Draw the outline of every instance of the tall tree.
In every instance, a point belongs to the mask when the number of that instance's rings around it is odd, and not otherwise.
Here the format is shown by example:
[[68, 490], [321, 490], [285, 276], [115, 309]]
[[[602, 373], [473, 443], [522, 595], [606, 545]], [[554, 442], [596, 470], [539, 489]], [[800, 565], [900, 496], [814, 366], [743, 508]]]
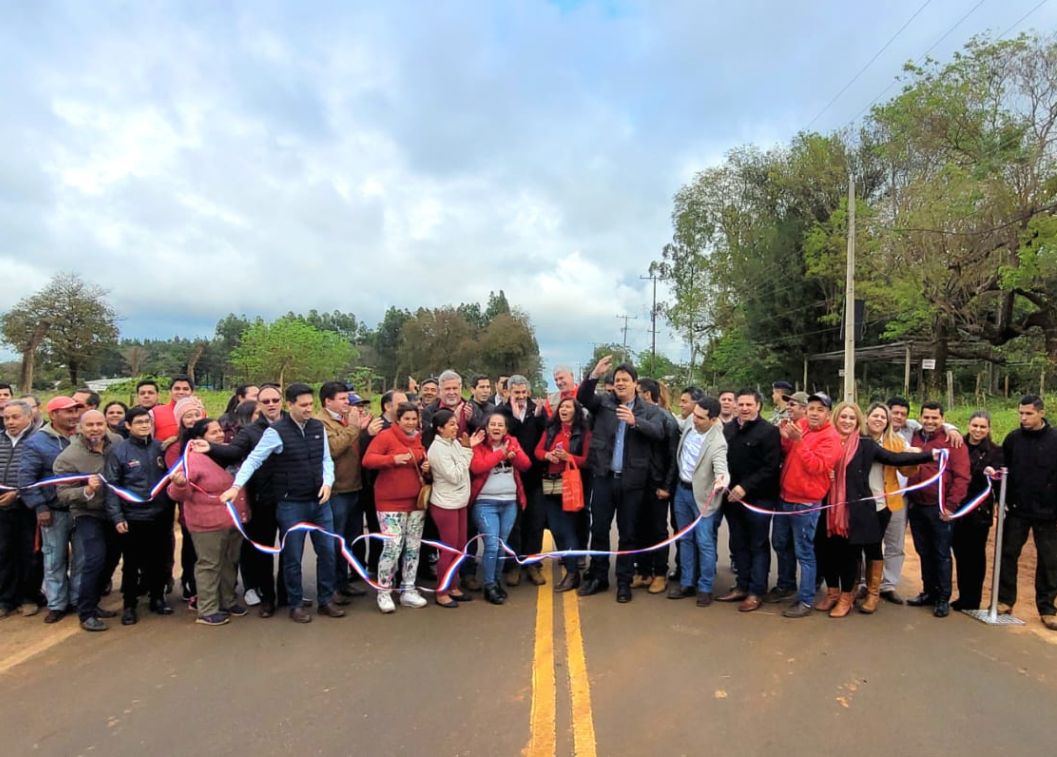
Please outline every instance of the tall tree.
[[91, 368], [98, 359], [102, 350], [114, 344], [118, 334], [115, 311], [106, 300], [106, 291], [85, 281], [75, 274], [57, 274], [40, 292], [22, 300], [3, 316], [2, 330], [5, 342], [21, 351], [23, 356], [22, 383], [27, 390], [31, 387], [35, 353], [39, 350], [48, 361], [64, 364], [72, 386], [78, 385], [82, 371]]
[[238, 347], [232, 352], [231, 361], [239, 375], [250, 381], [276, 380], [283, 387], [287, 381], [302, 381], [311, 382], [337, 378], [349, 371], [355, 355], [355, 349], [337, 333], [318, 329], [298, 318], [283, 317], [270, 324], [258, 322], [243, 333]]

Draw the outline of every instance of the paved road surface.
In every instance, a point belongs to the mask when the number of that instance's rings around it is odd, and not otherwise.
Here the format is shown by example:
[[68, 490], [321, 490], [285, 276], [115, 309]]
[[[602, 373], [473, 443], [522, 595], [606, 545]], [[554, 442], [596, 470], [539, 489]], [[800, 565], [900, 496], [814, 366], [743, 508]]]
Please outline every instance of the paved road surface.
[[[582, 600], [525, 585], [512, 590], [509, 604], [497, 608], [478, 600], [455, 611], [399, 609], [395, 616], [381, 616], [370, 599], [357, 600], [346, 619], [316, 618], [309, 626], [297, 626], [281, 615], [265, 621], [252, 614], [220, 629], [197, 626], [183, 608], [172, 618], [145, 616], [138, 626], [89, 635], [80, 631], [72, 618], [47, 628], [35, 619], [12, 618], [0, 624], [0, 724], [6, 755], [226, 754], [252, 750], [257, 754], [588, 755], [805, 754], [1050, 754], [1057, 679], [1057, 634], [1047, 635], [1026, 605], [1027, 628], [992, 628], [961, 615], [938, 621], [925, 611], [886, 605], [873, 617], [782, 619], [773, 605], [746, 616], [727, 604], [698, 609], [691, 600], [675, 601], [637, 591], [631, 605], [616, 605], [612, 594]], [[915, 589], [910, 562], [904, 589]], [[718, 587], [725, 588], [730, 576], [723, 567]]]

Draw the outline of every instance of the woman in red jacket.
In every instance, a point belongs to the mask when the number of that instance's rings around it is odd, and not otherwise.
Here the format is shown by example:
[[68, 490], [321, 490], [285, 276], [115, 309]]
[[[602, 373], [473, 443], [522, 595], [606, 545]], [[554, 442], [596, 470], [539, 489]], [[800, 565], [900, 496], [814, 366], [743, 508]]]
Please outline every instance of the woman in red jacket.
[[[214, 626], [228, 623], [231, 615], [241, 616], [246, 614], [246, 609], [238, 604], [235, 589], [242, 536], [231, 521], [229, 512], [218, 496], [233, 484], [233, 476], [193, 446], [187, 453], [187, 475], [181, 470], [175, 471], [167, 490], [170, 498], [180, 503], [181, 512], [195, 549], [194, 577], [198, 592], [198, 623]], [[206, 418], [197, 421], [186, 435], [191, 439], [215, 444], [223, 441], [223, 432], [218, 421]], [[234, 503], [243, 523], [249, 519], [249, 510], [241, 490]]]
[[383, 544], [378, 567], [378, 582], [384, 587], [377, 595], [378, 608], [385, 614], [396, 611], [390, 591], [398, 560], [402, 558], [401, 571], [402, 575], [400, 603], [404, 607], [423, 608], [428, 604], [415, 587], [425, 512], [417, 509], [416, 505], [424, 474], [430, 469], [419, 431], [419, 411], [413, 404], [403, 403], [397, 408], [395, 424], [377, 434], [368, 447], [362, 461], [363, 467], [379, 471], [374, 487], [374, 496], [381, 532], [388, 537]]
[[[543, 487], [547, 524], [553, 534], [558, 550], [571, 550], [581, 548], [577, 541], [576, 529], [579, 512], [564, 512], [562, 502], [562, 475], [566, 468], [567, 462], [571, 461], [579, 468], [585, 464], [591, 434], [584, 421], [581, 406], [574, 398], [566, 398], [561, 400], [555, 413], [551, 416], [535, 450], [536, 459], [550, 463], [544, 475]], [[562, 579], [555, 587], [555, 592], [564, 592], [579, 587], [581, 578], [576, 556], [562, 558], [566, 572]]]
[[509, 434], [506, 416], [494, 412], [487, 420], [485, 441], [474, 448], [470, 465], [471, 481], [470, 499], [478, 531], [484, 538], [484, 548], [482, 560], [485, 599], [492, 604], [502, 604], [507, 596], [500, 580], [499, 539], [507, 540], [514, 524], [517, 507], [526, 508], [526, 498], [520, 474], [530, 468], [532, 463], [515, 438]]

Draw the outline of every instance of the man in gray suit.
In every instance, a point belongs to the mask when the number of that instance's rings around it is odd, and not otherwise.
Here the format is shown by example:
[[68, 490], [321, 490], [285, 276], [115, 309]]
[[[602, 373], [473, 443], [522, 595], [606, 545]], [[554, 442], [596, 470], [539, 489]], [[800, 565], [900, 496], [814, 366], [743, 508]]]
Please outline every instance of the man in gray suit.
[[[697, 606], [706, 607], [712, 603], [717, 556], [713, 521], [719, 517], [720, 498], [716, 496], [729, 482], [727, 462], [727, 445], [720, 416], [720, 403], [712, 397], [704, 397], [697, 402], [692, 411], [692, 425], [683, 432], [677, 450], [678, 483], [676, 487], [674, 503], [677, 526], [681, 531], [698, 517], [702, 516], [693, 530], [682, 537], [683, 544], [679, 551], [680, 571], [680, 583], [672, 585], [668, 593], [669, 599], [680, 599], [697, 594]], [[699, 575], [696, 587], [692, 584], [695, 575]]]

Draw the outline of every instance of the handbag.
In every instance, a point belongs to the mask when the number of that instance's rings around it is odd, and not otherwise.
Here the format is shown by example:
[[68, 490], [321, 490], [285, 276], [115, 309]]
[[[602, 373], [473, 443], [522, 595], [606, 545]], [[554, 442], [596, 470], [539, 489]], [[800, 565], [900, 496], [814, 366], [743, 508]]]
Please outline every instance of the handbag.
[[563, 492], [563, 478], [559, 475], [553, 476], [545, 476], [542, 481], [542, 492], [544, 496], [562, 496]]
[[414, 453], [409, 449], [409, 453], [411, 453], [417, 474], [421, 485], [416, 500], [416, 510], [427, 510], [429, 505], [432, 491], [432, 484], [426, 482], [423, 476], [421, 468], [418, 462], [414, 460]]
[[567, 460], [565, 469], [562, 474], [561, 480], [562, 508], [563, 512], [579, 512], [585, 507], [582, 479], [578, 467], [572, 460]]

